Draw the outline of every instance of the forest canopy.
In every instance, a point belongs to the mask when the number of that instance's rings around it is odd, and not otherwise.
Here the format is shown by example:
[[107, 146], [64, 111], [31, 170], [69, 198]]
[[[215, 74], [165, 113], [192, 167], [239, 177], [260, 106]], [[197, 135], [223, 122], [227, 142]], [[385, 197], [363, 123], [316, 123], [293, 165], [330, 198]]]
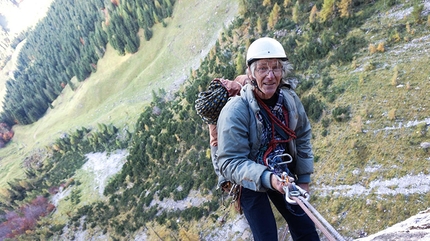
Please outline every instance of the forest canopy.
[[153, 1], [147, 0], [132, 0], [124, 2], [101, 0], [59, 0], [54, 1], [47, 13], [47, 17], [37, 24], [34, 30], [30, 32], [17, 60], [17, 69], [14, 73], [14, 78], [7, 81], [6, 86], [6, 93], [3, 103], [3, 111], [0, 115], [0, 122], [5, 123], [11, 126], [15, 124], [27, 125], [35, 122], [43, 116], [48, 108], [52, 108], [52, 103], [67, 85], [74, 89], [72, 78], [76, 76], [78, 81], [84, 81], [93, 72], [97, 72], [97, 61], [103, 57], [108, 42], [121, 56], [127, 53], [135, 53], [141, 44], [138, 34], [139, 29], [143, 29], [145, 39], [149, 40], [152, 36], [152, 26], [156, 23], [163, 22], [163, 19], [171, 16], [173, 9], [174, 0]]

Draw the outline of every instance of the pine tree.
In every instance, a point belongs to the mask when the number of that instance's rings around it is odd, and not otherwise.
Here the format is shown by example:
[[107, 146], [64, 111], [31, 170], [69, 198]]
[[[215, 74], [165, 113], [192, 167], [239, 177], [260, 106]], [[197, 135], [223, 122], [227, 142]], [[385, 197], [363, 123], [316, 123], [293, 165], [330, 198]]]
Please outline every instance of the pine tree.
[[125, 51], [128, 53], [136, 53], [138, 51], [140, 40], [136, 33], [134, 34], [127, 37], [126, 36], [126, 40]]
[[153, 34], [151, 29], [147, 28], [145, 28], [144, 31], [145, 40], [149, 41], [152, 37], [152, 33]]

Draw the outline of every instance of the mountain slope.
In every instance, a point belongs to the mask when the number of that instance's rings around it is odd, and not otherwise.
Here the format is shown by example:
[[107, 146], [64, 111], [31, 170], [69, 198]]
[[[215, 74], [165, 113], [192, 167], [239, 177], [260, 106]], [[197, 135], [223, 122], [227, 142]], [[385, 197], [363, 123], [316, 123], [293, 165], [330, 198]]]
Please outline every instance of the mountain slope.
[[[322, 8], [323, 2], [291, 5], [284, 8], [278, 24], [271, 28], [265, 28], [276, 1], [266, 6], [250, 0], [229, 27], [222, 32], [213, 47], [210, 41], [204, 48], [210, 52], [173, 97], [162, 91], [154, 96], [151, 105], [143, 108], [134, 128], [133, 137], [128, 148], [129, 154], [122, 169], [105, 188], [104, 196], [108, 200], [94, 204], [76, 201], [79, 191], [83, 193], [89, 183], [72, 185], [70, 195], [65, 197], [62, 204], [72, 206], [69, 220], [60, 210], [51, 217], [63, 217], [63, 219], [47, 219], [38, 232], [44, 232], [52, 223], [57, 231], [53, 235], [62, 235], [60, 229], [69, 235], [68, 239], [76, 238], [80, 229], [86, 237], [128, 239], [172, 239], [243, 240], [250, 238], [250, 233], [243, 218], [219, 206], [219, 194], [214, 190], [215, 180], [208, 155], [208, 139], [206, 127], [195, 113], [193, 105], [197, 93], [205, 88], [212, 77], [232, 78], [243, 70], [243, 55], [250, 40], [263, 35], [274, 36], [281, 40], [297, 70], [295, 77], [300, 83], [297, 89], [309, 113], [314, 131], [313, 143], [316, 159], [311, 202], [334, 227], [348, 239], [356, 239], [388, 227], [430, 207], [428, 184], [428, 152], [420, 147], [421, 143], [429, 140], [428, 73], [429, 30], [425, 22], [418, 23], [414, 11], [419, 8], [409, 3], [394, 4], [383, 1], [367, 2], [355, 2], [352, 20], [341, 18], [335, 13], [328, 23], [308, 23], [313, 4]], [[185, 201], [187, 208], [170, 210], [160, 203], [181, 206]], [[98, 114], [106, 113], [113, 104], [95, 108]], [[428, 0], [419, 13], [428, 18]], [[136, 90], [149, 86], [132, 81]], [[279, 218], [280, 236], [286, 224]], [[223, 227], [217, 228], [220, 220], [227, 220]], [[73, 92], [60, 102], [74, 98]], [[190, 67], [197, 61], [193, 60], [183, 65]], [[104, 78], [99, 78], [97, 82], [103, 87]], [[167, 83], [153, 82], [161, 86], [171, 86]], [[136, 72], [123, 68], [132, 76]], [[83, 148], [70, 144], [70, 149]], [[113, 119], [124, 116], [111, 114]], [[294, 17], [295, 10], [303, 14]], [[106, 116], [96, 120], [106, 122]], [[202, 202], [188, 202], [194, 198]], [[141, 78], [145, 79], [147, 75], [142, 73]], [[205, 11], [213, 13], [213, 8]]]

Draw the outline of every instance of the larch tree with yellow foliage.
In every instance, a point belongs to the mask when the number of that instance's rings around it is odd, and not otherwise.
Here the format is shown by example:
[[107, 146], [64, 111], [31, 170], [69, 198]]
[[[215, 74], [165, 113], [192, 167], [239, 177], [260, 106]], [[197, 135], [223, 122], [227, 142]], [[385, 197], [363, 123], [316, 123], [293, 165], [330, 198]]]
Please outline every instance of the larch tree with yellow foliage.
[[183, 228], [181, 228], [179, 232], [179, 236], [180, 240], [185, 241], [198, 241], [200, 240], [198, 234], [194, 233], [190, 230], [188, 230], [188, 231]]
[[236, 74], [239, 75], [244, 73], [245, 72], [245, 68], [246, 64], [245, 62], [244, 55], [242, 54], [238, 54], [235, 60], [236, 68]]
[[266, 7], [266, 6], [270, 6], [271, 4], [271, 0], [264, 0], [262, 4], [262, 5]]
[[296, 1], [296, 2], [293, 8], [292, 13], [292, 20], [297, 24], [299, 21], [299, 1]]
[[256, 25], [257, 31], [259, 34], [262, 34], [264, 30], [263, 26], [263, 22], [261, 18], [262, 17], [258, 17], [257, 22], [257, 27]]
[[322, 8], [320, 12], [320, 20], [323, 24], [325, 22], [331, 17], [335, 14], [335, 9], [336, 5], [335, 4], [335, 0], [324, 0]]
[[318, 6], [314, 5], [311, 10], [309, 18], [309, 21], [310, 23], [314, 23], [315, 22], [317, 17], [318, 17], [319, 12], [317, 7]]
[[268, 23], [268, 29], [273, 29], [276, 24], [277, 23], [279, 18], [280, 6], [276, 3], [272, 9], [272, 10], [269, 16]]
[[385, 52], [384, 42], [380, 42], [377, 47], [376, 50], [379, 52]]
[[339, 8], [340, 17], [343, 18], [349, 18], [352, 14], [351, 15], [352, 9], [352, 0], [342, 0], [337, 4], [338, 10]]

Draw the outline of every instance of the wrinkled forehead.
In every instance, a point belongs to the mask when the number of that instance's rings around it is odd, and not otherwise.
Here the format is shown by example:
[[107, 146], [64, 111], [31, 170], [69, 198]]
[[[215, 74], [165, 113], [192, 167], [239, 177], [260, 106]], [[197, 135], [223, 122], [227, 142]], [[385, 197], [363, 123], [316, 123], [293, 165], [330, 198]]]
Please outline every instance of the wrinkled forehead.
[[261, 59], [257, 61], [256, 60], [257, 67], [264, 66], [274, 66], [282, 64], [281, 61], [282, 60], [276, 59]]

